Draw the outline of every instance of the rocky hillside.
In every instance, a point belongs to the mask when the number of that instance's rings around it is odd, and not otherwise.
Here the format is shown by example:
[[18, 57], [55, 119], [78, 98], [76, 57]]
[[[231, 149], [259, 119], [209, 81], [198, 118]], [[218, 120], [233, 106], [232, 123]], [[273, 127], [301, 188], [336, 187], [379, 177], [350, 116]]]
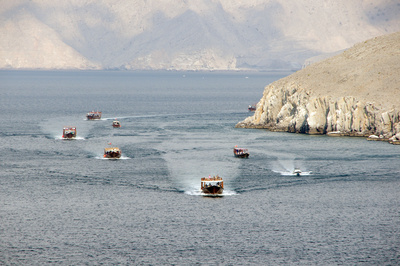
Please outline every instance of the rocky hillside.
[[400, 32], [378, 37], [360, 43], [340, 54], [309, 66], [287, 77], [270, 84], [265, 89], [254, 115], [237, 124], [237, 127], [256, 128], [264, 128], [276, 131], [283, 131], [312, 134], [319, 134], [334, 133], [342, 135], [368, 136], [372, 134], [381, 135], [388, 138], [400, 132]]
[[400, 4], [398, 0], [327, 0], [323, 1], [307, 0], [288, 1], [284, 0], [198, 0], [194, 1], [180, 0], [128, 0], [124, 1], [106, 0], [65, 0], [61, 1], [47, 0], [1, 0], [0, 5], [0, 69], [170, 69], [179, 70], [300, 69], [307, 58], [348, 48], [358, 42], [380, 35], [400, 31]]

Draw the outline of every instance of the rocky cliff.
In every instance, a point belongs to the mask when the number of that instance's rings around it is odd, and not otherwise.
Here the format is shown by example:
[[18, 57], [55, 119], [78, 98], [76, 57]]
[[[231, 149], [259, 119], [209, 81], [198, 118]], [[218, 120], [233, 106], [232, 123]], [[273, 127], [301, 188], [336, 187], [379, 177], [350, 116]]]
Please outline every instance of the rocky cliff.
[[400, 32], [375, 38], [358, 44], [340, 54], [309, 66], [287, 77], [270, 84], [265, 89], [254, 115], [237, 124], [236, 127], [253, 128], [264, 128], [275, 131], [282, 131], [311, 134], [334, 134], [356, 136], [367, 136], [374, 134], [388, 138], [400, 132]]

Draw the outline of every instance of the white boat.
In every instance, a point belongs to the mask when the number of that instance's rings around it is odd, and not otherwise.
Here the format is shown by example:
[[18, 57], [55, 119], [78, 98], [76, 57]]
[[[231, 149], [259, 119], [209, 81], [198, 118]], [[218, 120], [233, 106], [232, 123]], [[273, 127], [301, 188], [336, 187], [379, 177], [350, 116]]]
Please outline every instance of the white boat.
[[295, 170], [294, 168], [293, 175], [295, 175], [299, 176], [303, 173], [302, 172], [300, 169], [296, 168]]
[[118, 120], [114, 120], [112, 124], [113, 127], [116, 128], [120, 128], [121, 126], [120, 122]]

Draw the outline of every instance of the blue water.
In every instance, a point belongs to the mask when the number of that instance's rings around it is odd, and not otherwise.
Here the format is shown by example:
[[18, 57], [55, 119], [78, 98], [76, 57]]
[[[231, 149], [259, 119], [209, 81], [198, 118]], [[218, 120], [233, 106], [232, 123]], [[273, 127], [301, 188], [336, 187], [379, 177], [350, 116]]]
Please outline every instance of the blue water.
[[[199, 264], [214, 265], [257, 265], [266, 264], [335, 265], [340, 264], [393, 265], [400, 264], [400, 147], [381, 142], [369, 142], [361, 138], [342, 138], [281, 133], [250, 129], [235, 129], [234, 125], [248, 116], [247, 106], [258, 101], [262, 96], [264, 86], [291, 73], [269, 72], [257, 73], [143, 72], [27, 72], [0, 71], [0, 265], [23, 265], [63, 264], [70, 265], [92, 264], [155, 265], [164, 264], [187, 265]], [[223, 176], [225, 187], [224, 198], [203, 197], [199, 192], [200, 178], [211, 174]], [[122, 149], [122, 160], [102, 159], [102, 151], [109, 143]], [[77, 126], [78, 139], [70, 141], [61, 140], [62, 126]], [[233, 145], [249, 148], [250, 159], [233, 158]], [[85, 114], [93, 109], [103, 111], [103, 119], [99, 121], [85, 121]], [[296, 166], [310, 173], [299, 177], [290, 174]], [[113, 118], [118, 118], [123, 126], [118, 129], [111, 128]]]

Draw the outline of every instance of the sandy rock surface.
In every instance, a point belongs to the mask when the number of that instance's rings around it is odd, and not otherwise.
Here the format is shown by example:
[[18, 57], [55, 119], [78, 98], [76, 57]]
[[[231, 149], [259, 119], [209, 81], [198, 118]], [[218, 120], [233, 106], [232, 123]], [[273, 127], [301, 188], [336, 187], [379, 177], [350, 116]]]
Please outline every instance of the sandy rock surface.
[[360, 43], [338, 55], [311, 65], [289, 76], [268, 85], [265, 89], [254, 115], [237, 124], [237, 127], [266, 128], [271, 130], [313, 134], [337, 133], [343, 135], [367, 136], [372, 134], [390, 136], [397, 134], [400, 130], [400, 32], [378, 37]]

